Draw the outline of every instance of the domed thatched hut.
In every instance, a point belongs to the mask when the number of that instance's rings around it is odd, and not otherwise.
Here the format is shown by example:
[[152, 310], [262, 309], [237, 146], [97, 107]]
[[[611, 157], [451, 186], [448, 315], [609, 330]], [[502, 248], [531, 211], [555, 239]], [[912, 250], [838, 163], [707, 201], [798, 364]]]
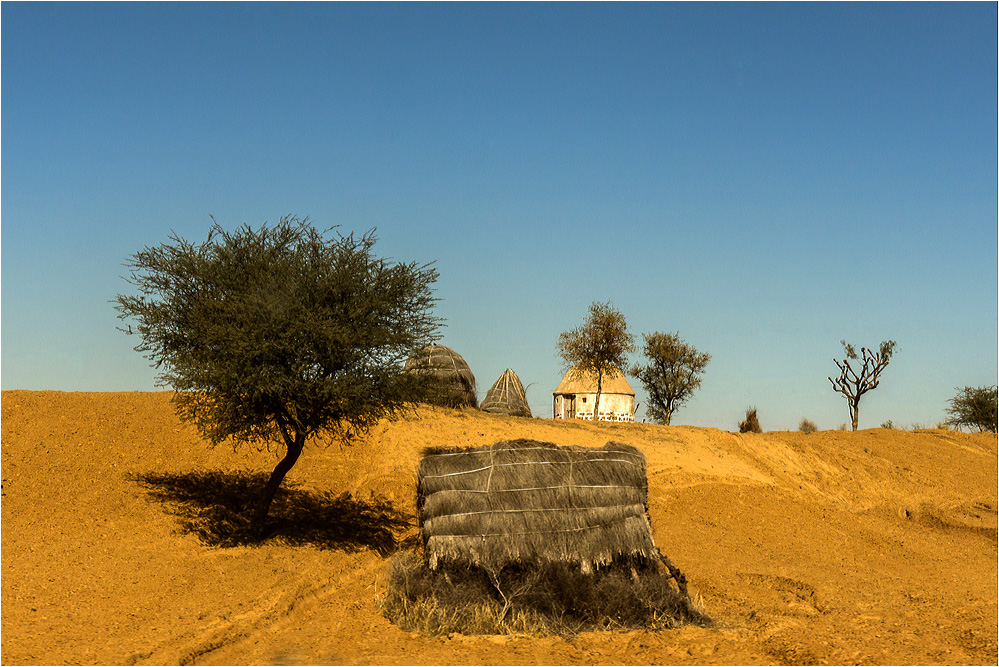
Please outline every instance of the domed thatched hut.
[[480, 406], [482, 410], [490, 413], [517, 416], [532, 417], [531, 412], [527, 402], [525, 390], [518, 376], [513, 370], [508, 368], [501, 375], [488, 391], [485, 398]]
[[[568, 371], [553, 393], [553, 415], [555, 419], [575, 419], [594, 420], [593, 409], [597, 391], [597, 379], [580, 371], [577, 366]], [[614, 372], [604, 374], [601, 384], [600, 407], [599, 421], [633, 422], [635, 410], [635, 393], [621, 372], [615, 368]]]
[[420, 350], [405, 363], [404, 372], [416, 373], [427, 379], [427, 401], [431, 404], [454, 408], [469, 407], [478, 407], [476, 383], [475, 378], [470, 368], [462, 356], [450, 348], [439, 344], [432, 344]]

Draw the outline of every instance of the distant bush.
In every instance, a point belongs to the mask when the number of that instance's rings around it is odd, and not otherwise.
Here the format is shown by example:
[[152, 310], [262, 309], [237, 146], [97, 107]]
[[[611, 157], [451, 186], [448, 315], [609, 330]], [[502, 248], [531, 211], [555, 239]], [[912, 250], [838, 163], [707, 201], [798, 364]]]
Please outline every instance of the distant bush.
[[740, 433], [745, 433], [749, 432], [756, 433], [762, 433], [763, 431], [758, 420], [756, 407], [749, 406], [746, 411], [746, 419], [738, 424]]
[[384, 616], [404, 630], [434, 636], [457, 632], [464, 634], [525, 634], [531, 636], [558, 635], [571, 637], [583, 631], [620, 628], [657, 630], [668, 629], [691, 623], [704, 626], [711, 623], [699, 602], [691, 602], [672, 586], [672, 577], [652, 567], [638, 569], [613, 567], [584, 575], [578, 567], [562, 563], [550, 563], [527, 566], [508, 566], [493, 580], [479, 567], [444, 567], [431, 571], [414, 551], [404, 551], [393, 559], [388, 590], [380, 601]]
[[887, 420], [880, 425], [881, 428], [886, 429], [895, 429], [895, 426], [891, 420]]
[[949, 401], [950, 406], [947, 410], [948, 417], [946, 422], [958, 429], [965, 427], [982, 432], [986, 431], [997, 432], [997, 413], [999, 413], [999, 393], [996, 386], [976, 387], [966, 387], [957, 389], [958, 394]]
[[806, 418], [802, 418], [799, 424], [798, 430], [803, 433], [808, 434], [814, 433], [818, 430], [816, 424]]

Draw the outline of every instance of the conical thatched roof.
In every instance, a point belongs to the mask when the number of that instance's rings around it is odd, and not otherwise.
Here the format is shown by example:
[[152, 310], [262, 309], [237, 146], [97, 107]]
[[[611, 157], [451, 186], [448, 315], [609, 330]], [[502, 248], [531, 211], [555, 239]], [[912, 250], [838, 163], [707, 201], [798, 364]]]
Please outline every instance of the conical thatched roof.
[[431, 569], [445, 562], [478, 566], [497, 573], [505, 564], [544, 561], [576, 563], [586, 572], [620, 559], [652, 560], [658, 557], [646, 511], [647, 485], [644, 454], [632, 446], [611, 442], [599, 448], [576, 447], [529, 440], [515, 440], [464, 450], [434, 448], [426, 450], [418, 468], [417, 499], [421, 534]]
[[474, 375], [461, 355], [450, 348], [439, 344], [432, 344], [420, 350], [405, 363], [404, 371], [417, 373], [426, 378], [428, 385], [426, 400], [432, 404], [455, 408], [478, 407], [476, 383]]
[[[553, 393], [555, 395], [567, 395], [585, 393], [594, 393], [598, 390], [596, 378], [584, 373], [577, 367], [573, 367], [565, 375]], [[621, 371], [616, 369], [603, 375], [601, 383], [601, 392], [608, 394], [622, 394], [635, 396], [635, 393]]]
[[485, 398], [480, 406], [482, 410], [492, 413], [506, 415], [532, 417], [531, 412], [527, 402], [525, 390], [518, 376], [513, 370], [508, 368], [501, 375], [488, 391]]

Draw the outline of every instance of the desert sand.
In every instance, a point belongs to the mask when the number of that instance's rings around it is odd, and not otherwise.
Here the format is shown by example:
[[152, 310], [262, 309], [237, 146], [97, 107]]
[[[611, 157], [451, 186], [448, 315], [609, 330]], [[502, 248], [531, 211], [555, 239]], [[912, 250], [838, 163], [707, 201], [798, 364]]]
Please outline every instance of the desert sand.
[[569, 422], [505, 417], [425, 407], [404, 420], [381, 423], [363, 440], [350, 447], [309, 447], [287, 479], [299, 488], [387, 499], [398, 511], [415, 511], [415, 470], [422, 448], [432, 445], [480, 445], [520, 437], [588, 447], [616, 440], [639, 447], [647, 456], [650, 514], [656, 543], [683, 572], [717, 625], [658, 632], [622, 631], [587, 632], [575, 637], [465, 636], [425, 637], [400, 630], [381, 615], [377, 601], [385, 589], [389, 558], [359, 544], [333, 549], [267, 543], [258, 547], [212, 548], [179, 531], [179, 517], [137, 483], [135, 475], [203, 470], [271, 470], [276, 452], [211, 447], [174, 415], [168, 393], [76, 393], [5, 391], [2, 395], [2, 658], [3, 664], [997, 664], [997, 439], [993, 434], [873, 429], [853, 432], [735, 434], [709, 428]]

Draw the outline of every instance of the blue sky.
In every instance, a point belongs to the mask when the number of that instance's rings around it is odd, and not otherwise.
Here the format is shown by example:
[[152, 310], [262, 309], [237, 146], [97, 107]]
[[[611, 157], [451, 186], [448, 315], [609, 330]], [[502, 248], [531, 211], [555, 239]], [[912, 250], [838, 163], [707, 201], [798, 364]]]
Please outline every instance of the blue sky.
[[[846, 401], [829, 387], [843, 340], [872, 347], [893, 338], [899, 348], [879, 387], [861, 401], [860, 427], [937, 422], [957, 386], [997, 383], [997, 254], [997, 7], [995, 3], [612, 4], [4, 3], [0, 8], [2, 35], [2, 356], [2, 389], [153, 390], [155, 372], [123, 333], [109, 300], [125, 290], [123, 261], [140, 248], [166, 241], [170, 232], [203, 241], [213, 215], [223, 226], [256, 225], [291, 213], [359, 232], [377, 227], [379, 252], [401, 261], [436, 261], [444, 342], [465, 356], [477, 378], [481, 397], [507, 366], [521, 375], [535, 416], [551, 417], [551, 393], [562, 376], [554, 345], [560, 332], [581, 324], [592, 301], [612, 301], [635, 332], [672, 331], [712, 357], [700, 389], [673, 422], [733, 429], [749, 404], [757, 407], [764, 430], [794, 429], [803, 416], [828, 429], [849, 421]], [[642, 419], [644, 391], [634, 383]]]

